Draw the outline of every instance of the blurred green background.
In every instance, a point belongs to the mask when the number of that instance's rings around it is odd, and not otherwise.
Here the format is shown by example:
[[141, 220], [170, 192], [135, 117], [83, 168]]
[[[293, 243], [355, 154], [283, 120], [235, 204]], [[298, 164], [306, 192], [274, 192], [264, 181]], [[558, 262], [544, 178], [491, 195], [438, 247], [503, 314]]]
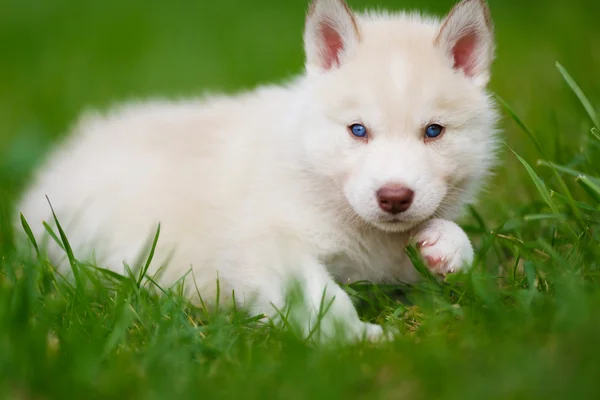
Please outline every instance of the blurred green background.
[[[101, 1], [79, 0], [4, 0], [0, 9], [0, 181], [5, 193], [13, 193], [21, 187], [32, 167], [52, 142], [66, 133], [71, 123], [85, 107], [106, 107], [112, 102], [152, 96], [173, 97], [201, 95], [205, 91], [231, 91], [273, 81], [280, 81], [303, 70], [302, 32], [307, 0], [222, 0], [218, 1], [186, 0], [109, 0]], [[552, 154], [560, 153], [564, 146], [579, 146], [578, 138], [569, 133], [581, 130], [580, 106], [557, 72], [555, 62], [561, 62], [581, 84], [591, 99], [600, 99], [600, 26], [597, 22], [600, 7], [596, 0], [549, 1], [489, 0], [496, 27], [498, 48], [491, 86], [543, 139], [546, 131], [561, 132], [545, 141]], [[504, 152], [504, 162], [482, 212], [489, 216], [510, 212], [502, 207], [503, 200], [528, 201], [535, 193], [532, 186], [514, 178], [524, 173], [510, 153]], [[352, 0], [348, 3], [357, 10], [369, 7], [419, 10], [443, 15], [452, 7], [453, 0]], [[537, 155], [530, 142], [512, 122], [504, 118], [505, 139], [513, 149], [534, 161]], [[13, 197], [5, 194], [5, 202]]]

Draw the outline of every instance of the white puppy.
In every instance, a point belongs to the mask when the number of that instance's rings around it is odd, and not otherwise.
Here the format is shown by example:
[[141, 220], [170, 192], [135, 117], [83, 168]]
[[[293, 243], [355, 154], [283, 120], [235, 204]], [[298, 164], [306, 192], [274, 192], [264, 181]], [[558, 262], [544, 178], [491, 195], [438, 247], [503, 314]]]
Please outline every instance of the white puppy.
[[[453, 222], [464, 204], [473, 200], [495, 160], [497, 115], [487, 88], [494, 51], [492, 23], [485, 0], [463, 0], [444, 20], [403, 13], [353, 13], [342, 0], [315, 0], [308, 13], [305, 32], [306, 71], [287, 85], [262, 87], [239, 95], [178, 102], [157, 101], [121, 106], [106, 114], [90, 113], [82, 118], [70, 136], [44, 164], [19, 206], [38, 239], [46, 233], [41, 221], [52, 222], [47, 194], [79, 260], [94, 257], [98, 265], [124, 274], [124, 263], [135, 264], [160, 222], [162, 230], [148, 276], [162, 270], [158, 282], [167, 287], [188, 274], [184, 286], [191, 299], [215, 300], [218, 277], [222, 295], [235, 292], [236, 302], [273, 318], [286, 304], [288, 282], [298, 281], [305, 299], [303, 313], [292, 314], [307, 334], [315, 327], [322, 304], [331, 306], [319, 325], [324, 338], [331, 337], [340, 323], [346, 336], [378, 338], [382, 327], [361, 322], [348, 295], [335, 283], [365, 280], [377, 283], [413, 282], [419, 277], [405, 253], [405, 246], [414, 240], [433, 272], [444, 275], [470, 265], [474, 251], [465, 233]], [[50, 241], [48, 255], [63, 268], [68, 267], [62, 250]]]

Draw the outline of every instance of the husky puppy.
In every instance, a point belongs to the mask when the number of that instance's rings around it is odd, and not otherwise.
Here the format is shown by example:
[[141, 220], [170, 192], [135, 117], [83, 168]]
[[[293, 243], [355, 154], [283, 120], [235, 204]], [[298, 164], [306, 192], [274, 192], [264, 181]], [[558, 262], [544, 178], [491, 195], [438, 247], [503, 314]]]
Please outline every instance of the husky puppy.
[[[348, 337], [377, 339], [384, 332], [380, 326], [360, 321], [351, 299], [338, 283], [366, 280], [376, 283], [415, 282], [419, 277], [404, 251], [408, 243], [416, 244], [433, 273], [444, 275], [470, 266], [474, 253], [467, 235], [454, 221], [465, 204], [474, 200], [495, 160], [498, 115], [487, 88], [494, 54], [493, 27], [485, 0], [461, 0], [443, 20], [414, 13], [352, 12], [343, 0], [314, 0], [307, 15], [304, 36], [306, 60], [304, 72], [286, 84], [262, 86], [233, 96], [224, 95], [177, 101], [150, 101], [120, 105], [107, 112], [89, 112], [83, 115], [68, 137], [41, 166], [18, 208], [29, 222], [38, 240], [46, 233], [41, 221], [52, 222], [48, 197], [72, 245], [76, 257], [124, 274], [124, 263], [134, 265], [160, 222], [162, 230], [148, 276], [158, 273], [158, 284], [169, 287], [187, 274], [183, 287], [192, 300], [215, 301], [218, 278], [221, 294], [234, 294], [238, 305], [276, 319], [287, 303], [289, 282], [298, 282], [304, 301], [301, 310], [291, 316], [308, 334], [318, 322], [325, 339], [340, 331]], [[64, 252], [50, 240], [47, 253], [56, 264], [68, 271]], [[321, 305], [330, 307], [323, 317]]]

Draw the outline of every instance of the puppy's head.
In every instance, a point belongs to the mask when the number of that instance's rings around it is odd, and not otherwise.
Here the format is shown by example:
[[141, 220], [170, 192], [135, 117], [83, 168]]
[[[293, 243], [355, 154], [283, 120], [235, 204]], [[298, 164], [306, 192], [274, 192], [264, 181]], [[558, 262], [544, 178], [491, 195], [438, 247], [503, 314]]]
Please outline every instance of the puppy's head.
[[315, 0], [308, 14], [304, 39], [306, 54], [306, 91], [302, 129], [306, 155], [314, 171], [328, 177], [357, 215], [370, 224], [387, 231], [404, 231], [433, 216], [453, 218], [466, 202], [473, 198], [495, 159], [497, 116], [491, 99], [486, 90], [494, 52], [493, 31], [488, 8], [484, 0], [463, 0], [441, 21], [408, 14], [374, 14], [354, 15], [342, 0]]

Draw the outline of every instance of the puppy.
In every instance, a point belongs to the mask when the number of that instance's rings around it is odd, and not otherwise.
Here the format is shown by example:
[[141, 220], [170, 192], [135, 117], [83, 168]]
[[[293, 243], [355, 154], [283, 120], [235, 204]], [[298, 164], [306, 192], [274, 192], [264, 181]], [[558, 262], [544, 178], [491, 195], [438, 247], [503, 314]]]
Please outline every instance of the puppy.
[[[314, 0], [307, 15], [304, 36], [306, 60], [304, 73], [284, 84], [262, 86], [244, 93], [181, 101], [152, 101], [121, 105], [106, 113], [89, 112], [80, 119], [69, 136], [43, 164], [19, 206], [37, 238], [47, 235], [41, 221], [52, 222], [47, 194], [79, 260], [94, 259], [97, 265], [125, 274], [124, 263], [132, 266], [146, 249], [148, 238], [161, 223], [161, 232], [153, 261], [147, 273], [168, 287], [187, 275], [183, 287], [192, 300], [215, 301], [218, 289], [252, 311], [277, 320], [287, 303], [291, 281], [297, 283], [304, 302], [287, 316], [309, 336], [318, 325], [321, 337], [380, 338], [383, 328], [360, 320], [349, 296], [337, 283], [365, 280], [377, 283], [413, 282], [419, 278], [405, 252], [406, 244], [415, 243], [433, 272], [443, 275], [468, 267], [473, 258], [472, 244], [454, 220], [466, 203], [473, 201], [493, 166], [497, 144], [497, 112], [486, 88], [494, 55], [493, 27], [485, 0], [463, 0], [443, 19], [408, 13], [353, 13], [343, 0]], [[68, 268], [63, 249], [49, 240], [47, 254], [61, 268]]]

